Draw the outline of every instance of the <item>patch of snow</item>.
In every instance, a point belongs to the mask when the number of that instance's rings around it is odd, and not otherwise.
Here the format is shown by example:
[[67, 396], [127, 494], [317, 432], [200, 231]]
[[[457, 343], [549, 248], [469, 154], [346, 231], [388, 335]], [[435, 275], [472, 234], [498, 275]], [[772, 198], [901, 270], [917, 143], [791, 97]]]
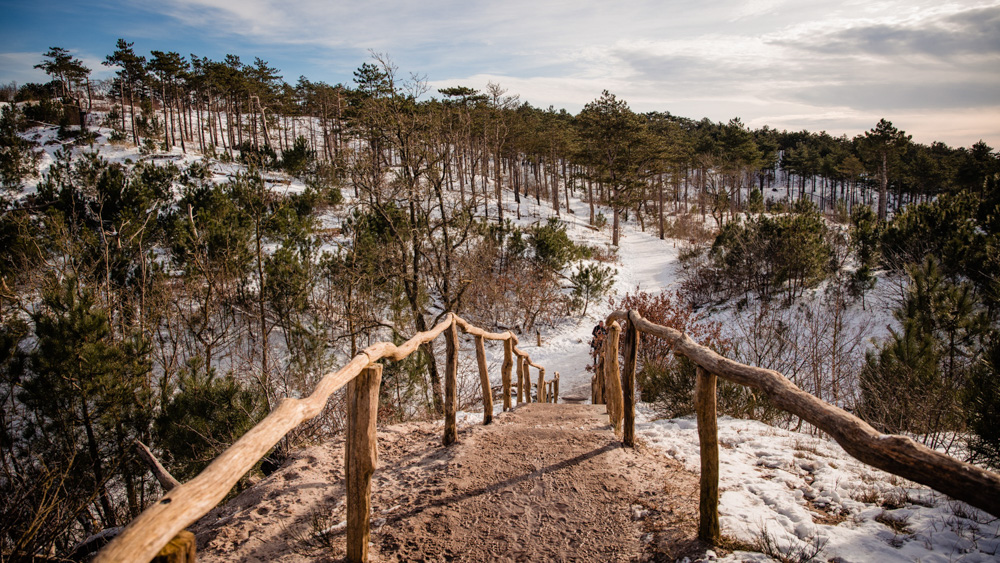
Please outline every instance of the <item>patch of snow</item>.
[[[917, 561], [997, 561], [1000, 556], [1000, 520], [924, 487], [901, 479], [855, 460], [833, 441], [803, 433], [775, 428], [759, 422], [719, 417], [720, 466], [720, 524], [724, 534], [754, 545], [769, 534], [778, 553], [806, 553], [820, 546], [819, 560], [904, 562]], [[648, 443], [684, 464], [690, 471], [701, 471], [696, 421], [691, 418], [651, 421], [648, 409], [642, 409], [637, 424], [637, 433]], [[719, 561], [735, 562], [748, 560], [745, 552], [735, 552]]]

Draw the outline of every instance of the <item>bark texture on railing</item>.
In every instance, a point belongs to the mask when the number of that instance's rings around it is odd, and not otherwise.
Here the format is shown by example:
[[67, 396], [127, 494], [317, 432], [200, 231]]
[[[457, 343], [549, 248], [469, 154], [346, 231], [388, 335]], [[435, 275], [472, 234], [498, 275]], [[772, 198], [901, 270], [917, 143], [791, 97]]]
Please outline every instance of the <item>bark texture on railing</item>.
[[638, 346], [638, 335], [634, 323], [627, 323], [625, 331], [624, 352], [624, 366], [621, 384], [623, 400], [622, 406], [623, 410], [621, 418], [624, 420], [623, 437], [624, 444], [629, 447], [635, 447], [635, 395], [636, 389], [635, 380]]
[[[680, 331], [650, 322], [635, 311], [616, 311], [608, 316], [606, 325], [616, 320], [633, 324], [637, 331], [661, 337], [678, 354], [685, 356], [708, 374], [713, 374], [729, 381], [754, 388], [766, 394], [773, 404], [826, 432], [851, 455], [864, 463], [915, 482], [920, 483], [996, 516], [1000, 516], [1000, 475], [933, 450], [905, 436], [883, 434], [859, 418], [800, 389], [778, 372], [735, 362], [697, 343]], [[604, 360], [617, 365], [617, 347], [614, 356]]]
[[492, 388], [490, 384], [483, 336], [477, 335], [474, 337], [475, 343], [478, 369], [480, 377], [484, 419], [482, 424], [487, 425], [491, 423], [493, 419], [493, 405]]
[[[431, 329], [417, 334], [401, 345], [384, 342], [373, 344], [354, 357], [342, 369], [323, 376], [310, 396], [300, 399], [286, 398], [263, 420], [246, 433], [192, 480], [174, 487], [136, 518], [92, 560], [97, 563], [149, 561], [180, 532], [218, 504], [242, 476], [289, 432], [301, 423], [320, 414], [330, 396], [379, 360], [403, 360], [425, 343], [446, 332], [447, 348], [445, 419], [444, 444], [453, 443], [458, 435], [455, 427], [457, 358], [459, 346], [456, 327], [480, 339], [505, 341], [505, 381], [509, 381], [510, 371], [507, 350], [516, 355], [519, 367], [523, 362], [526, 380], [528, 365], [541, 369], [540, 365], [532, 363], [529, 355], [516, 347], [517, 337], [510, 332], [492, 334], [472, 325], [450, 312], [445, 319]], [[371, 440], [356, 445], [367, 452], [375, 441], [373, 429]], [[484, 404], [490, 399], [488, 376], [484, 380]], [[366, 554], [362, 551], [353, 555], [363, 560]], [[504, 404], [509, 407], [509, 388]], [[360, 467], [362, 473], [368, 470]]]
[[608, 332], [604, 342], [604, 353], [605, 357], [604, 368], [604, 397], [610, 422], [617, 437], [621, 435], [624, 412], [624, 402], [622, 392], [621, 379], [618, 359], [619, 337], [621, 330], [620, 324], [616, 321], [608, 323]]
[[697, 374], [695, 396], [697, 423], [699, 439], [701, 469], [700, 484], [700, 501], [699, 538], [716, 545], [721, 538], [718, 510], [719, 488], [719, 458], [717, 412], [716, 377], [699, 366], [696, 370]]
[[541, 403], [545, 403], [549, 401], [547, 401], [546, 390], [545, 371], [543, 368], [539, 370], [537, 388], [537, 401]]
[[503, 397], [503, 409], [505, 412], [511, 410], [511, 391], [512, 381], [511, 381], [513, 362], [513, 342], [511, 338], [504, 340], [504, 357], [501, 371], [502, 375]]
[[445, 330], [446, 352], [445, 392], [444, 413], [445, 418], [444, 425], [443, 446], [449, 446], [457, 440], [457, 424], [456, 420], [457, 408], [457, 398], [458, 342], [457, 329], [454, 322]]
[[345, 476], [347, 495], [347, 559], [351, 562], [367, 562], [370, 533], [371, 481], [377, 465], [378, 452], [376, 428], [379, 392], [382, 376], [382, 364], [374, 364], [362, 371], [360, 375], [347, 383], [347, 425], [345, 445]]

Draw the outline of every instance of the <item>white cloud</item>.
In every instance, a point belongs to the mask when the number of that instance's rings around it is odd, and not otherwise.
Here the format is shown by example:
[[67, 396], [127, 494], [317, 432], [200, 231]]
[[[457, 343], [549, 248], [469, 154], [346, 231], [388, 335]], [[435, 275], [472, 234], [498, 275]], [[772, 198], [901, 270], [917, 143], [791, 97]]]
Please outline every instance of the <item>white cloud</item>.
[[29, 82], [46, 82], [49, 80], [46, 74], [41, 70], [32, 67], [42, 61], [42, 53], [22, 52], [8, 52], [6, 53], [0, 53], [0, 75], [4, 76], [6, 81], [14, 81], [19, 84], [23, 84]]
[[[281, 68], [286, 77], [305, 74], [312, 80], [331, 80], [312, 73], [316, 68], [333, 69], [349, 82], [350, 70], [365, 60], [368, 49], [386, 53], [406, 72], [426, 73], [436, 86], [462, 84], [483, 88], [487, 80], [499, 82], [534, 105], [563, 107], [575, 112], [607, 88], [639, 110], [663, 110], [695, 118], [727, 119], [738, 114], [748, 123], [764, 125], [763, 119], [779, 119], [793, 128], [832, 123], [839, 117], [867, 122], [872, 115], [984, 112], [984, 125], [996, 114], [991, 99], [1000, 99], [1000, 14], [1000, 0], [889, 0], [816, 0], [804, 3], [787, 0], [628, 0], [612, 3], [594, 1], [460, 0], [333, 2], [326, 0], [140, 0], [142, 9], [172, 17], [181, 24], [224, 45], [237, 41], [257, 51], [238, 52], [245, 60], [275, 52], [304, 54], [296, 58], [303, 68]], [[917, 119], [921, 126], [943, 125], [935, 120]], [[947, 129], [958, 134], [966, 127]], [[989, 142], [1000, 145], [1000, 135]]]
[[[19, 85], [31, 82], [40, 83], [47, 83], [52, 79], [40, 69], [35, 69], [34, 65], [41, 63], [44, 59], [44, 52], [8, 52], [0, 54], [0, 76], [4, 77], [4, 80], [17, 82]], [[85, 66], [91, 69], [91, 79], [107, 78], [114, 72], [100, 64], [104, 59], [85, 53], [81, 53], [74, 49], [68, 49], [73, 57], [81, 60]]]

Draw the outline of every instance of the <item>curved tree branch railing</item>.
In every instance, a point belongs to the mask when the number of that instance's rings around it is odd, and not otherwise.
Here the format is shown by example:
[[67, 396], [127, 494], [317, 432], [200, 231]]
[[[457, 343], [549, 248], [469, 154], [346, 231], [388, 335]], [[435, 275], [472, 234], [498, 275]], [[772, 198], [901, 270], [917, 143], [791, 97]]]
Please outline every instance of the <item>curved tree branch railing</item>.
[[475, 338], [478, 364], [481, 378], [484, 408], [484, 425], [492, 420], [492, 391], [486, 371], [484, 340], [500, 340], [504, 342], [504, 361], [501, 369], [504, 389], [504, 410], [510, 410], [511, 370], [516, 356], [518, 364], [519, 392], [530, 402], [529, 366], [539, 370], [539, 397], [545, 397], [544, 367], [531, 362], [529, 355], [516, 347], [518, 340], [512, 332], [490, 333], [472, 325], [450, 312], [447, 318], [431, 329], [417, 334], [399, 346], [385, 342], [373, 344], [354, 357], [342, 369], [323, 376], [311, 395], [303, 399], [286, 398], [266, 417], [221, 454], [196, 477], [171, 489], [158, 501], [148, 507], [96, 556], [94, 563], [149, 561], [179, 533], [217, 505], [244, 474], [248, 471], [289, 432], [301, 423], [320, 414], [332, 394], [347, 384], [349, 393], [345, 469], [348, 492], [348, 561], [367, 561], [370, 484], [377, 460], [375, 423], [382, 366], [374, 363], [385, 359], [397, 361], [404, 359], [425, 343], [445, 333], [447, 349], [444, 446], [456, 441], [458, 327]]
[[[718, 540], [718, 447], [715, 420], [715, 376], [762, 391], [778, 407], [801, 418], [828, 434], [851, 455], [864, 463], [926, 486], [1000, 517], [1000, 476], [931, 449], [904, 436], [883, 434], [859, 418], [800, 389], [778, 372], [734, 362], [697, 343], [680, 331], [650, 322], [634, 310], [612, 312], [606, 322], [611, 328], [591, 386], [596, 399], [603, 374], [603, 392], [612, 424], [617, 428], [616, 416], [624, 418], [624, 443], [634, 445], [634, 406], [635, 372], [639, 331], [665, 339], [675, 353], [686, 357], [698, 366], [698, 377], [695, 397], [702, 454], [701, 518], [698, 536], [710, 541]], [[617, 342], [610, 341], [620, 321], [627, 323], [621, 385], [625, 402], [620, 408], [615, 393], [618, 358]]]

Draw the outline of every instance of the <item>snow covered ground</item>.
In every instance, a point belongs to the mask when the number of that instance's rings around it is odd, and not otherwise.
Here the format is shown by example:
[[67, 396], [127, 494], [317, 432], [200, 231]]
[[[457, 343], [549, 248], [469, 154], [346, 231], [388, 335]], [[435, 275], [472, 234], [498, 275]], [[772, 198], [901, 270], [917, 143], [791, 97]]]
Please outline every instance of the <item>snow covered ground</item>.
[[[560, 372], [561, 394], [584, 391], [584, 396], [589, 397], [591, 373], [585, 370], [591, 360], [589, 344], [593, 327], [611, 312], [606, 296], [590, 306], [586, 317], [573, 317], [553, 328], [541, 327], [542, 346], [538, 348], [534, 337], [522, 337], [519, 347], [530, 354], [534, 362], [544, 366], [551, 366]], [[608, 294], [617, 297], [637, 290], [657, 292], [672, 288], [678, 281], [680, 268], [678, 257], [680, 242], [673, 240], [660, 241], [653, 231], [641, 232], [637, 225], [623, 223], [616, 262], [612, 265], [617, 271], [614, 285]], [[577, 198], [570, 198], [573, 213], [567, 213], [564, 208], [559, 218], [566, 224], [568, 236], [577, 243], [600, 248], [610, 248], [611, 240], [610, 224], [597, 232], [588, 225], [589, 210], [587, 203]], [[539, 208], [532, 199], [522, 198], [522, 220], [513, 222], [522, 226], [544, 221], [555, 213], [545, 201]], [[606, 216], [610, 218], [610, 209], [600, 209]], [[513, 209], [511, 200], [507, 206]]]
[[[923, 488], [857, 462], [829, 439], [772, 427], [758, 422], [723, 417], [719, 422], [721, 453], [721, 521], [723, 534], [782, 560], [806, 560], [811, 554], [821, 561], [1000, 561], [1000, 520]], [[537, 346], [533, 336], [522, 338], [520, 346], [538, 363], [561, 373], [561, 396], [573, 393], [590, 397], [589, 342], [593, 325], [611, 311], [606, 299], [593, 305], [585, 318], [571, 318], [553, 328], [542, 328], [542, 346]], [[657, 239], [652, 229], [643, 234], [634, 223], [623, 224], [616, 263], [617, 275], [611, 294], [617, 297], [637, 290], [656, 292], [673, 288], [679, 281], [678, 253], [683, 242]], [[643, 440], [697, 471], [699, 467], [698, 443], [694, 419], [654, 420], [649, 408], [641, 408], [638, 431]], [[560, 214], [572, 240], [601, 248], [610, 245], [610, 226], [599, 232], [587, 226], [588, 206], [582, 200], [571, 198], [573, 212]], [[116, 162], [142, 159], [137, 150], [106, 142], [111, 130], [102, 129], [95, 147], [106, 159]], [[36, 129], [29, 135], [46, 149], [39, 167], [44, 172], [55, 160], [55, 151], [61, 147], [54, 128]], [[546, 202], [540, 206], [525, 197], [521, 204], [522, 219], [515, 222], [525, 227], [555, 214]], [[721, 561], [767, 561], [768, 557], [760, 553], [737, 551]], [[158, 154], [157, 162], [169, 160], [183, 167], [198, 158], [175, 149], [166, 160]], [[501, 347], [487, 345], [491, 374], [499, 372]], [[212, 165], [217, 182], [237, 171], [238, 165]], [[869, 313], [882, 326], [888, 317], [885, 305]], [[481, 422], [481, 413], [462, 413], [468, 424]], [[513, 195], [505, 191], [505, 205], [513, 218]], [[336, 217], [323, 218], [326, 227], [336, 223]], [[36, 190], [37, 180], [30, 183], [27, 192]], [[302, 187], [295, 181], [287, 190]]]
[[[831, 440], [776, 428], [754, 421], [722, 417], [719, 421], [720, 461], [720, 523], [723, 534], [759, 546], [765, 534], [771, 538], [773, 552], [798, 560], [799, 556], [814, 553], [819, 560], [900, 562], [907, 561], [938, 562], [958, 561], [979, 562], [1000, 560], [1000, 520], [933, 491], [868, 466], [852, 458]], [[637, 423], [638, 434], [650, 444], [658, 447], [693, 471], [700, 471], [696, 422], [690, 418], [650, 421], [647, 413]], [[746, 552], [735, 552], [722, 561], [762, 560]]]

